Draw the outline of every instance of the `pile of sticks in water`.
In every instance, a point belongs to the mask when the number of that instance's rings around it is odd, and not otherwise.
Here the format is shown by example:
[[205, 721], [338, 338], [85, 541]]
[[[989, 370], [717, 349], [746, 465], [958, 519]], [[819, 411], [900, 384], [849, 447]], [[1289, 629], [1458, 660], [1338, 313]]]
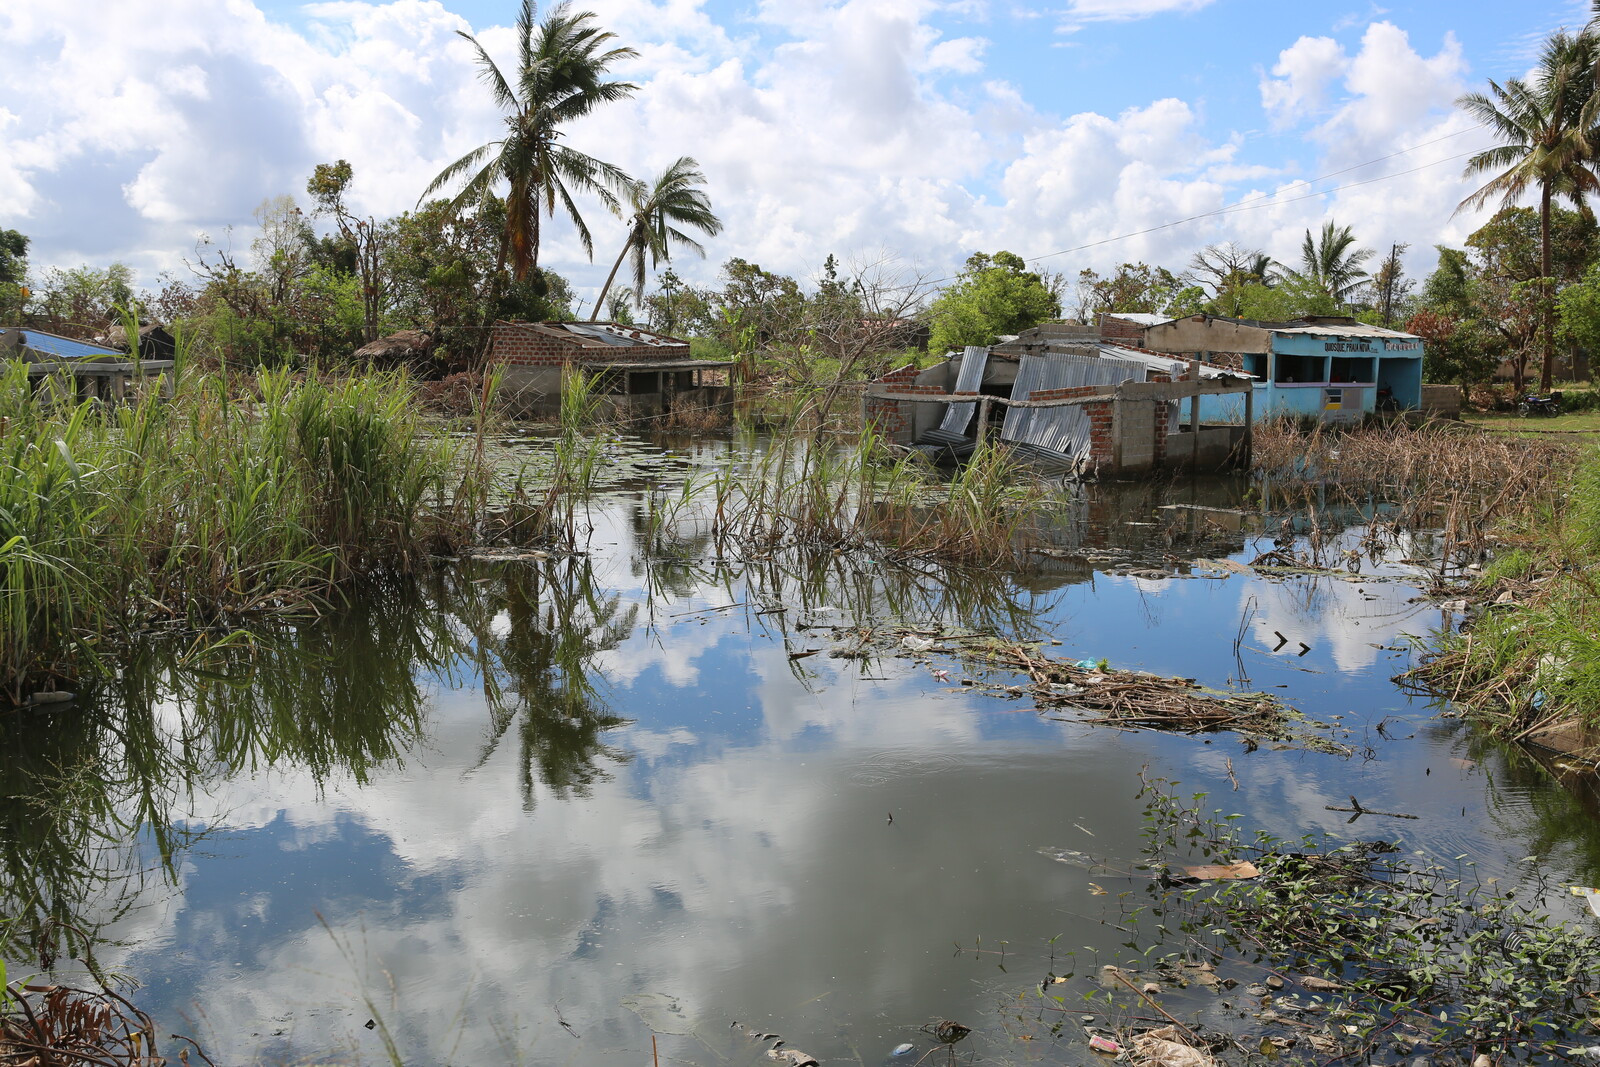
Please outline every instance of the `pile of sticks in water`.
[[949, 634], [942, 630], [875, 626], [835, 628], [835, 656], [893, 655], [914, 657], [935, 654], [949, 655], [965, 665], [1025, 675], [1028, 684], [998, 683], [985, 678], [963, 679], [962, 684], [1009, 695], [1031, 697], [1040, 710], [1071, 709], [1101, 713], [1090, 721], [1134, 727], [1187, 731], [1231, 730], [1266, 738], [1284, 737], [1290, 712], [1271, 695], [1258, 692], [1231, 693], [1205, 689], [1193, 679], [1161, 676], [1137, 671], [1112, 669], [1109, 665], [1055, 658], [1042, 651], [1039, 642], [1019, 643], [979, 634]]
[[1041, 706], [1073, 707], [1102, 712], [1105, 718], [1123, 724], [1189, 730], [1240, 729], [1274, 734], [1283, 724], [1284, 709], [1270, 694], [1258, 693], [1229, 694], [1205, 690], [1194, 680], [1098, 666], [1092, 669], [1045, 655], [1035, 646], [994, 641], [963, 643], [957, 652], [959, 659], [1026, 673], [1032, 680], [1030, 693]]

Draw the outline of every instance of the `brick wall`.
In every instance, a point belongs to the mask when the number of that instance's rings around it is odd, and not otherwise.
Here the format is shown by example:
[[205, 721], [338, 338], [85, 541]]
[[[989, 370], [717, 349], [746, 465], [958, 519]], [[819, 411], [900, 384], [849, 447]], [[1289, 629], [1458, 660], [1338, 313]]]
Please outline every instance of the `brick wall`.
[[512, 366], [558, 366], [580, 359], [598, 359], [646, 363], [690, 358], [688, 345], [587, 346], [541, 330], [536, 324], [497, 322], [493, 328], [489, 362]]
[[1115, 465], [1114, 432], [1114, 402], [1107, 400], [1084, 405], [1084, 409], [1090, 424], [1090, 442], [1089, 462], [1092, 468], [1104, 467], [1111, 470]]
[[1135, 322], [1123, 319], [1111, 314], [1101, 314], [1099, 321], [1099, 331], [1102, 338], [1108, 340], [1134, 342], [1135, 346], [1144, 340], [1144, 327]]
[[1104, 393], [1113, 388], [1112, 386], [1098, 385], [1083, 386], [1041, 390], [1037, 390], [1029, 394], [1027, 399], [1031, 401], [1039, 401], [1072, 399]]
[[[864, 415], [866, 423], [880, 434], [891, 437], [909, 432], [911, 425], [911, 414], [909, 406], [894, 400], [874, 398], [866, 400]], [[873, 384], [889, 391], [915, 393], [939, 393], [943, 391], [929, 386], [916, 386], [912, 384], [921, 371], [913, 364], [907, 364], [879, 376]]]

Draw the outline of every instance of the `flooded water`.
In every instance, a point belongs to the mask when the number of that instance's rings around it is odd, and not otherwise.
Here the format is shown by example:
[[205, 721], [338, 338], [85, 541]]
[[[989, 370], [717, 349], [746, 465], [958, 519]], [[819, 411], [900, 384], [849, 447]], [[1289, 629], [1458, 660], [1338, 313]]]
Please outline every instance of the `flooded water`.
[[[1380, 835], [1443, 860], [1468, 855], [1493, 876], [1596, 883], [1600, 852], [1590, 808], [1529, 760], [1484, 743], [1390, 681], [1409, 664], [1408, 639], [1450, 622], [1394, 561], [1354, 578], [1245, 574], [1202, 560], [1244, 561], [1307, 534], [1307, 515], [1276, 511], [1260, 487], [1235, 481], [1094, 487], [1058, 517], [1058, 551], [1027, 576], [871, 564], [826, 552], [727, 562], [692, 537], [648, 562], [640, 551], [647, 493], [728, 446], [636, 465], [594, 509], [588, 556], [463, 563], [408, 592], [364, 599], [336, 619], [271, 629], [258, 640], [186, 662], [158, 643], [90, 702], [5, 722], [5, 877], [14, 915], [94, 945], [99, 966], [143, 983], [133, 998], [167, 1029], [190, 1033], [221, 1063], [335, 1062], [621, 1064], [661, 1063], [769, 1063], [741, 1028], [774, 1034], [826, 1063], [909, 1063], [934, 1046], [923, 1025], [952, 1018], [972, 1027], [962, 1062], [1082, 1062], [1083, 1046], [1020, 1040], [1004, 1009], [1072, 953], [1078, 968], [1126, 956], [1117, 895], [1131, 883], [1052, 859], [1050, 849], [1134, 859], [1141, 845], [1140, 774], [1166, 777], [1275, 834]], [[1108, 729], [977, 690], [953, 660], [831, 657], [831, 627], [842, 624], [965, 626], [1043, 642], [1047, 653], [1269, 692], [1323, 724], [1353, 756], [1204, 735]], [[1360, 514], [1321, 515], [1315, 535], [1333, 555], [1360, 543]], [[1348, 800], [1420, 818], [1347, 823]]]

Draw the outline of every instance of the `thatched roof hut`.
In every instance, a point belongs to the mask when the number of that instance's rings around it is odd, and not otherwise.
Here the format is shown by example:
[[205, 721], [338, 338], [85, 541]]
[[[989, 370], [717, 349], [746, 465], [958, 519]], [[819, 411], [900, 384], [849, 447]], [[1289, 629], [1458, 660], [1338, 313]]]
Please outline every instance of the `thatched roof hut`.
[[432, 360], [435, 344], [433, 337], [425, 331], [413, 330], [403, 330], [365, 345], [355, 351], [354, 358], [382, 366], [395, 366], [421, 363]]

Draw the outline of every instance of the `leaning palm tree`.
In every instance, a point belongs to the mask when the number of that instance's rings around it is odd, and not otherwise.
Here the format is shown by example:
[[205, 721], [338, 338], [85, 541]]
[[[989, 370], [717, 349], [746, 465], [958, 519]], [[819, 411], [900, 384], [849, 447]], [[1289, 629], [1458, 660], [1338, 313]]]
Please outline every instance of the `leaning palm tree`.
[[498, 265], [503, 268], [509, 255], [514, 279], [521, 281], [538, 268], [541, 213], [554, 217], [558, 203], [571, 220], [586, 251], [592, 256], [592, 239], [573, 199], [574, 193], [595, 193], [610, 207], [616, 202], [608, 189], [626, 185], [631, 180], [620, 169], [562, 143], [564, 127], [603, 104], [627, 98], [638, 88], [633, 83], [603, 80], [608, 66], [638, 54], [630, 47], [608, 47], [615, 35], [592, 24], [593, 12], [572, 12], [565, 1], [550, 10], [542, 22], [536, 21], [536, 0], [523, 0], [516, 26], [519, 59], [514, 81], [509, 80], [473, 35], [458, 31], [475, 49], [480, 73], [495, 101], [506, 114], [503, 138], [478, 147], [445, 168], [424, 191], [422, 199], [465, 178], [464, 184], [448, 205], [452, 215], [481, 200], [499, 183], [510, 185]]
[[1510, 206], [1532, 189], [1539, 193], [1541, 268], [1543, 282], [1541, 391], [1550, 390], [1553, 373], [1553, 303], [1549, 289], [1552, 270], [1550, 215], [1553, 198], [1563, 197], [1583, 208], [1586, 195], [1600, 188], [1592, 162], [1596, 147], [1590, 137], [1600, 106], [1596, 91], [1595, 61], [1600, 55], [1600, 44], [1589, 30], [1575, 36], [1558, 30], [1546, 43], [1532, 80], [1511, 79], [1503, 86], [1489, 81], [1490, 94], [1474, 93], [1458, 98], [1457, 105], [1489, 129], [1500, 143], [1469, 158], [1463, 176], [1494, 174], [1483, 187], [1463, 200], [1456, 209], [1480, 208], [1494, 200]]
[[1303, 267], [1298, 273], [1304, 279], [1327, 294], [1336, 305], [1345, 306], [1351, 304], [1358, 290], [1369, 278], [1362, 265], [1373, 255], [1372, 249], [1353, 248], [1356, 240], [1350, 226], [1337, 226], [1330, 220], [1325, 222], [1318, 238], [1314, 240], [1309, 228], [1305, 233], [1301, 254]]
[[704, 256], [705, 249], [678, 226], [691, 227], [713, 237], [722, 230], [722, 222], [712, 209], [710, 200], [701, 187], [706, 180], [694, 158], [685, 156], [678, 159], [651, 184], [641, 181], [630, 183], [623, 191], [627, 203], [621, 210], [629, 224], [629, 231], [623, 247], [596, 301], [591, 321], [597, 318], [605, 303], [606, 295], [625, 259], [631, 258], [632, 287], [638, 301], [644, 292], [647, 253], [652, 267], [669, 259], [672, 244], [683, 245]]

